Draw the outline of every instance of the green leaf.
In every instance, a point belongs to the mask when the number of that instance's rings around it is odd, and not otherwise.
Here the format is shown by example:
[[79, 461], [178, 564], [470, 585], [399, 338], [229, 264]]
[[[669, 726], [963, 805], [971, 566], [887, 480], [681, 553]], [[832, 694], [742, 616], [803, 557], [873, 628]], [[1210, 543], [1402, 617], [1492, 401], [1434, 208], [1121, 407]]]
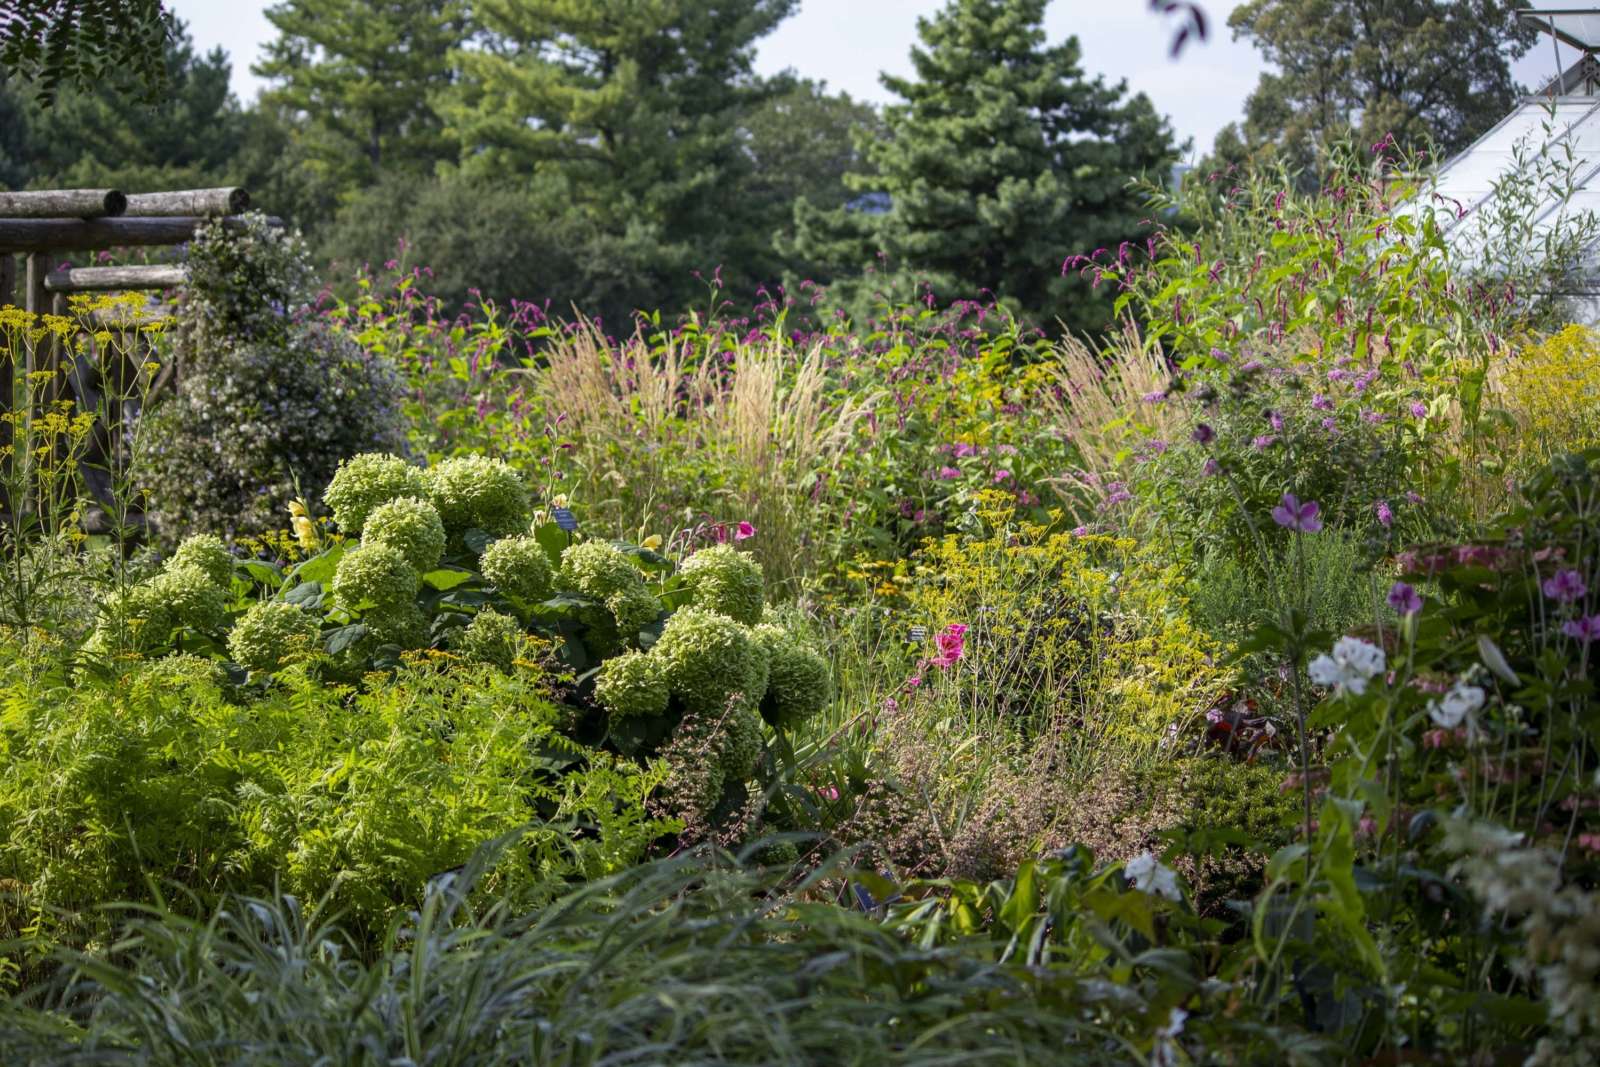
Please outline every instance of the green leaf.
[[427, 573], [422, 576], [424, 583], [437, 590], [447, 591], [472, 579], [475, 575], [470, 571], [452, 567], [444, 567]]
[[329, 631], [324, 636], [324, 646], [329, 655], [336, 655], [346, 650], [367, 634], [369, 630], [365, 624], [357, 622]]

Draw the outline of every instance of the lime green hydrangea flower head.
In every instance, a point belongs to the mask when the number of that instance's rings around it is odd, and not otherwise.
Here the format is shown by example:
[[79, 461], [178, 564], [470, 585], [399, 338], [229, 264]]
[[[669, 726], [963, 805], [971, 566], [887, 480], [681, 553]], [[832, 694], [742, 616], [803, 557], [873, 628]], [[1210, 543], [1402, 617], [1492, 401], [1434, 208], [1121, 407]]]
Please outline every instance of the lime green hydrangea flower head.
[[683, 563], [681, 573], [691, 593], [691, 601], [694, 606], [717, 612], [744, 624], [753, 625], [761, 621], [764, 598], [764, 579], [760, 564], [728, 543], [699, 550]]
[[297, 605], [274, 601], [264, 601], [251, 606], [235, 624], [228, 638], [228, 650], [233, 659], [253, 672], [268, 673], [275, 671], [293, 656], [316, 651], [320, 626], [317, 619]]
[[529, 496], [526, 488], [514, 469], [501, 460], [480, 456], [463, 456], [445, 460], [426, 471], [427, 495], [441, 516], [447, 533], [455, 537], [470, 529], [479, 529], [496, 536], [513, 534], [526, 527], [529, 519]]
[[766, 652], [768, 667], [768, 685], [760, 707], [762, 716], [775, 727], [793, 728], [817, 713], [832, 699], [832, 680], [828, 663], [808, 642], [776, 625], [764, 623], [753, 630], [754, 639]]
[[553, 588], [554, 570], [544, 549], [533, 536], [522, 535], [500, 539], [490, 544], [481, 556], [480, 568], [484, 576], [501, 592], [515, 599], [528, 603], [537, 603], [550, 598]]
[[745, 702], [729, 710], [722, 724], [722, 765], [727, 782], [743, 782], [750, 777], [761, 757], [765, 745], [759, 714]]
[[431, 571], [439, 564], [445, 548], [446, 537], [442, 521], [436, 509], [428, 502], [417, 497], [400, 497], [377, 506], [367, 515], [362, 534], [363, 543], [388, 544], [400, 549], [411, 566], [419, 572]]
[[166, 564], [168, 570], [187, 565], [195, 566], [204, 572], [213, 584], [225, 589], [230, 586], [234, 568], [233, 557], [222, 540], [214, 535], [202, 534], [189, 537], [182, 541]]
[[455, 637], [453, 647], [458, 654], [471, 661], [489, 664], [509, 673], [512, 669], [525, 644], [525, 634], [515, 617], [486, 608], [480, 611], [467, 626], [461, 629]]
[[693, 607], [680, 609], [671, 616], [661, 636], [649, 654], [658, 659], [670, 690], [688, 709], [719, 714], [736, 693], [754, 706], [764, 694], [764, 658], [746, 628], [724, 615]]
[[370, 513], [380, 505], [400, 497], [424, 497], [428, 495], [423, 470], [398, 457], [380, 453], [363, 453], [341, 462], [322, 497], [338, 527], [347, 535], [359, 536]]
[[168, 567], [141, 585], [141, 597], [153, 604], [162, 605], [178, 624], [202, 632], [213, 632], [220, 627], [226, 614], [226, 599], [223, 591], [199, 565], [185, 563]]
[[345, 609], [379, 613], [396, 611], [403, 605], [411, 604], [419, 589], [419, 576], [399, 548], [389, 544], [374, 543], [360, 545], [346, 553], [337, 564], [330, 589], [336, 603]]
[[660, 616], [660, 603], [646, 586], [642, 574], [622, 551], [605, 542], [589, 541], [573, 545], [563, 552], [556, 580], [558, 587], [605, 604], [604, 612], [591, 611], [581, 614], [581, 620], [589, 631], [589, 640], [599, 654], [605, 655], [636, 639], [639, 631]]
[[404, 650], [422, 648], [429, 641], [428, 620], [420, 608], [413, 602], [408, 601], [398, 605], [369, 611], [363, 614], [361, 621], [367, 625], [371, 643], [378, 646], [394, 645]]
[[645, 717], [659, 715], [667, 709], [670, 693], [659, 662], [653, 657], [634, 649], [605, 661], [596, 677], [595, 699], [614, 716], [621, 718], [634, 716]]
[[150, 584], [146, 583], [109, 595], [101, 602], [98, 622], [85, 650], [102, 656], [122, 650], [142, 653], [157, 649], [166, 643], [177, 623], [176, 617], [167, 605], [151, 594]]

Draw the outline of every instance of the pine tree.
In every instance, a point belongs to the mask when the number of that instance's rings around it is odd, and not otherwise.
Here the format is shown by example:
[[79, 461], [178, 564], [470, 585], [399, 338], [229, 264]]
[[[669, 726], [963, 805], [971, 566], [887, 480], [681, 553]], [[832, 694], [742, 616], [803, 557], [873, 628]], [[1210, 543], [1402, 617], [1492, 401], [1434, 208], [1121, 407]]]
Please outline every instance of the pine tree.
[[992, 294], [1039, 321], [1061, 320], [1071, 330], [1099, 329], [1107, 323], [1110, 302], [1073, 273], [1063, 278], [1060, 265], [1070, 255], [1137, 239], [1144, 231], [1140, 198], [1128, 185], [1140, 175], [1163, 179], [1177, 158], [1170, 127], [1143, 95], [1128, 96], [1125, 86], [1085, 77], [1076, 38], [1047, 47], [1041, 21], [1047, 0], [952, 0], [940, 14], [917, 22], [922, 46], [912, 50], [915, 78], [883, 77], [883, 84], [903, 100], [885, 110], [886, 137], [862, 145], [877, 175], [856, 177], [858, 191], [887, 198], [887, 210], [876, 216], [853, 207], [824, 214], [805, 202], [797, 206], [797, 247], [841, 274], [881, 251], [903, 296], [909, 282], [926, 282], [944, 300]]
[[467, 20], [460, 0], [282, 0], [265, 11], [280, 35], [265, 46], [265, 58], [252, 68], [256, 74], [279, 83], [263, 94], [262, 109], [285, 117], [293, 130], [294, 151], [347, 193], [369, 184], [387, 173], [422, 174], [456, 153], [431, 102], [453, 80], [452, 53], [467, 37]]
[[485, 44], [458, 53], [463, 80], [445, 111], [462, 152], [461, 169], [471, 177], [559, 183], [559, 207], [589, 225], [581, 296], [586, 310], [625, 315], [634, 308], [682, 306], [695, 292], [694, 269], [709, 270], [730, 256], [745, 219], [737, 189], [752, 165], [740, 142], [740, 119], [767, 92], [752, 72], [754, 44], [793, 10], [796, 0], [480, 0], [475, 6]]

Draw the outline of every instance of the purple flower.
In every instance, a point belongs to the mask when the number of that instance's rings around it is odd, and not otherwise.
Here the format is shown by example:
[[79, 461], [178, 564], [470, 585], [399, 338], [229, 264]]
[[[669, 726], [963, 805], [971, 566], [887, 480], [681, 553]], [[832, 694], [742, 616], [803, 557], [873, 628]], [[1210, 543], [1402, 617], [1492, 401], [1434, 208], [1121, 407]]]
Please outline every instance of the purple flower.
[[961, 477], [961, 471], [957, 468], [946, 466], [942, 466], [938, 472], [938, 477], [943, 480], [953, 480]]
[[1009, 480], [1012, 476], [1010, 471], [1004, 469], [1000, 469], [995, 472], [993, 476], [993, 482], [1000, 483]]
[[1400, 615], [1404, 617], [1417, 614], [1422, 609], [1422, 599], [1411, 584], [1403, 582], [1395, 582], [1388, 594], [1387, 599], [1388, 604]]
[[1214, 457], [1210, 457], [1205, 462], [1202, 468], [1202, 473], [1208, 477], [1214, 477], [1221, 473], [1221, 466], [1218, 460]]
[[1267, 417], [1272, 430], [1276, 432], [1282, 432], [1284, 425], [1284, 421], [1280, 413], [1274, 410], [1267, 413]]
[[1381, 424], [1387, 421], [1387, 416], [1374, 410], [1369, 409], [1361, 411], [1361, 418], [1366, 422], [1370, 424]]
[[1426, 404], [1419, 400], [1411, 402], [1409, 411], [1416, 419], [1426, 419], [1428, 415], [1428, 409]]
[[1375, 506], [1376, 516], [1379, 523], [1386, 529], [1391, 528], [1394, 520], [1393, 512], [1386, 500], [1378, 500]]
[[1110, 506], [1127, 501], [1132, 499], [1132, 495], [1123, 482], [1112, 482], [1107, 487], [1107, 495], [1104, 506]]
[[957, 457], [967, 457], [976, 455], [978, 451], [977, 447], [971, 443], [963, 442], [958, 442], [952, 446], [951, 450], [953, 455]]
[[1570, 603], [1583, 597], [1587, 592], [1587, 586], [1583, 577], [1577, 570], [1563, 568], [1541, 585], [1545, 596], [1563, 603]]
[[1319, 532], [1323, 525], [1320, 516], [1320, 505], [1314, 501], [1300, 502], [1294, 494], [1285, 492], [1278, 506], [1272, 510], [1272, 517], [1277, 524], [1288, 529], [1309, 533]]
[[1259, 435], [1252, 439], [1252, 446], [1258, 450], [1264, 450], [1270, 447], [1276, 443], [1278, 439], [1275, 435]]
[[1145, 403], [1160, 403], [1166, 401], [1166, 394], [1164, 390], [1158, 390], [1144, 394], [1141, 399]]
[[1327, 377], [1330, 382], [1341, 382], [1346, 380], [1350, 377], [1349, 372], [1341, 369], [1332, 369], [1327, 372]]
[[1424, 502], [1424, 498], [1419, 494], [1414, 491], [1407, 491], [1405, 495], [1407, 500], [1414, 505], [1419, 505]]
[[1586, 644], [1600, 638], [1600, 614], [1569, 619], [1562, 625], [1562, 632], [1566, 635]]
[[1265, 365], [1260, 359], [1251, 359], [1241, 365], [1241, 370], [1245, 372], [1253, 372], [1261, 369]]
[[1151, 439], [1146, 446], [1149, 453], [1152, 457], [1164, 454], [1168, 447], [1167, 441], [1159, 439]]
[[1334, 402], [1326, 395], [1319, 393], [1314, 393], [1311, 403], [1312, 408], [1318, 410], [1330, 411], [1334, 409]]
[[1197, 444], [1206, 445], [1212, 442], [1215, 437], [1215, 430], [1204, 422], [1197, 424], [1192, 434], [1192, 438]]
[[1229, 356], [1225, 351], [1217, 347], [1213, 347], [1209, 354], [1211, 358], [1220, 363], [1225, 364], [1229, 362]]
[[1087, 536], [1090, 532], [1089, 527], [1085, 525], [1079, 525], [1071, 531], [1074, 537], [1082, 537]]

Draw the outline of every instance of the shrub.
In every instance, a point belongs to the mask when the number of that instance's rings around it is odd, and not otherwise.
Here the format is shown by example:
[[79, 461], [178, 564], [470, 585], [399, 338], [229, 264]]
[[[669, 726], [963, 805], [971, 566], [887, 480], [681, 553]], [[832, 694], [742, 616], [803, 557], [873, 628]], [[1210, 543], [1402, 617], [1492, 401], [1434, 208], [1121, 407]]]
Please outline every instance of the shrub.
[[1600, 414], [1600, 334], [1591, 327], [1575, 324], [1525, 346], [1497, 364], [1491, 381], [1497, 398], [1505, 407], [1517, 429], [1507, 442], [1515, 463], [1525, 470], [1544, 463], [1562, 452], [1578, 452], [1600, 441], [1596, 427]]
[[235, 623], [228, 637], [227, 648], [234, 660], [251, 671], [269, 673], [276, 671], [287, 661], [320, 649], [317, 640], [320, 628], [316, 618], [297, 605], [265, 600], [252, 605]]
[[362, 451], [399, 449], [403, 441], [399, 417], [400, 382], [392, 366], [302, 315], [312, 293], [295, 264], [304, 264], [304, 246], [254, 216], [243, 234], [228, 234], [219, 222], [203, 227], [189, 247], [190, 280], [179, 301], [175, 356], [183, 369], [173, 393], [153, 404], [139, 435], [141, 472], [153, 517], [168, 540], [198, 529], [235, 535], [269, 530], [292, 498], [320, 494], [342, 460]]

